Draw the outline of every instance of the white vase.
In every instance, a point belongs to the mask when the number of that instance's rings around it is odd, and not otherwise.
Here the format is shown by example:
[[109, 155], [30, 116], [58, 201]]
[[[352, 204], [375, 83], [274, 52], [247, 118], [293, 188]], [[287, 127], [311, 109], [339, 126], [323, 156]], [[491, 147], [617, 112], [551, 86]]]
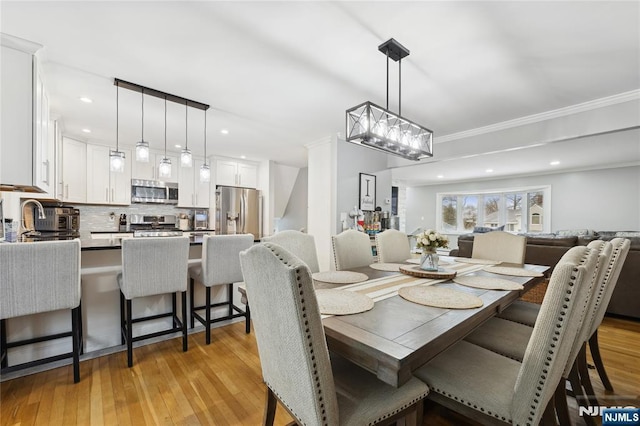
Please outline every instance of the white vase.
[[428, 271], [438, 271], [439, 263], [439, 257], [435, 249], [424, 249], [421, 257], [420, 264], [420, 269]]

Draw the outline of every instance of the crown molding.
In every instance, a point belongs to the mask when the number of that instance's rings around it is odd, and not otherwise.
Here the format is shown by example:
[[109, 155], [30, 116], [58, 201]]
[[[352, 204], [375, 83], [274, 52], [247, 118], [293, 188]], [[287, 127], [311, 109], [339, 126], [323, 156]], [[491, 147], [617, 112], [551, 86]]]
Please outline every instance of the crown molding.
[[586, 102], [554, 110], [502, 122], [469, 130], [433, 138], [435, 144], [442, 143], [489, 133], [553, 119], [618, 104], [636, 100], [640, 100], [640, 89], [637, 89], [619, 94]]
[[39, 50], [44, 47], [43, 45], [24, 39], [4, 33], [0, 33], [0, 44], [4, 46], [30, 54], [35, 54]]
[[304, 144], [304, 147], [308, 150], [322, 145], [329, 144], [332, 142], [333, 138], [332, 136], [327, 136], [317, 140]]

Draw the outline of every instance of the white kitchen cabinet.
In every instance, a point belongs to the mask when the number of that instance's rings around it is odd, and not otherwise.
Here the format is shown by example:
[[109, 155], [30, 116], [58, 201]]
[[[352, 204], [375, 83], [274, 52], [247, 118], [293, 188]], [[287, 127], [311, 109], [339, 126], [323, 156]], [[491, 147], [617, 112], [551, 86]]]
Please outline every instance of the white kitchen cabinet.
[[54, 176], [54, 150], [49, 145], [49, 100], [35, 53], [43, 46], [4, 34], [0, 34], [1, 47], [0, 96], [0, 109], [2, 126], [0, 126], [0, 184], [12, 189], [46, 192], [52, 192], [52, 180]]
[[210, 196], [210, 182], [204, 183], [200, 182], [200, 177], [199, 173], [200, 167], [204, 164], [204, 160], [195, 158], [192, 167], [180, 167], [179, 172], [179, 198], [178, 207], [186, 207], [209, 208]]
[[245, 187], [250, 188], [257, 188], [257, 165], [253, 164], [239, 162], [226, 160], [216, 160], [216, 185]]
[[125, 166], [123, 172], [110, 172], [110, 147], [88, 144], [86, 148], [86, 161], [88, 174], [86, 178], [87, 188], [87, 203], [129, 205], [131, 200], [131, 155], [130, 151], [121, 149], [125, 154]]
[[178, 157], [170, 155], [166, 155], [171, 161], [172, 168], [170, 177], [159, 178], [159, 163], [164, 157], [164, 153], [150, 153], [149, 162], [139, 162], [135, 160], [135, 154], [132, 160], [132, 179], [155, 180], [170, 182], [178, 182], [178, 169], [180, 166]]
[[87, 148], [86, 144], [63, 136], [62, 147], [62, 200], [70, 202], [85, 203], [87, 200], [87, 190], [86, 179], [87, 175], [86, 158]]

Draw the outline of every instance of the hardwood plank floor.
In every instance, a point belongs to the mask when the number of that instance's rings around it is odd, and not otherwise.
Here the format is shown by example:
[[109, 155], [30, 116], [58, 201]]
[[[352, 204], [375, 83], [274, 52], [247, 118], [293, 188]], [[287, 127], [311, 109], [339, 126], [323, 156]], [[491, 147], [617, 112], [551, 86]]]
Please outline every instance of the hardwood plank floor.
[[[262, 382], [260, 365], [254, 336], [244, 334], [244, 323], [240, 322], [212, 330], [212, 344], [205, 346], [203, 332], [189, 335], [189, 351], [183, 354], [179, 338], [134, 349], [134, 368], [126, 368], [126, 351], [81, 362], [81, 382], [74, 385], [72, 367], [67, 366], [7, 381], [0, 385], [0, 409], [1, 425], [254, 425], [262, 423], [265, 387]], [[629, 405], [640, 406], [640, 323], [607, 317], [599, 330], [600, 344], [604, 362], [616, 392], [611, 393], [604, 390], [595, 370], [590, 370], [597, 397], [607, 405], [616, 405], [623, 401]], [[424, 425], [448, 426], [459, 425], [472, 425], [476, 423], [432, 403], [426, 405]], [[276, 425], [286, 425], [292, 419], [279, 407], [276, 417]], [[574, 405], [572, 412], [574, 423], [583, 424]]]

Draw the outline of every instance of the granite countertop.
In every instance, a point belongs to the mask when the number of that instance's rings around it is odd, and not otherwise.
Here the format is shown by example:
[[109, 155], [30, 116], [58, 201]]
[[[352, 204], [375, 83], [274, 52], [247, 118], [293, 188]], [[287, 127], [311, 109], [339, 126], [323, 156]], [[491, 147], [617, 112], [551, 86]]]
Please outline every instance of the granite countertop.
[[[92, 250], [102, 250], [117, 249], [121, 249], [122, 242], [122, 238], [105, 239], [101, 239], [81, 238], [81, 251]], [[203, 235], [198, 235], [189, 237], [190, 245], [193, 246], [202, 245], [203, 239]]]

